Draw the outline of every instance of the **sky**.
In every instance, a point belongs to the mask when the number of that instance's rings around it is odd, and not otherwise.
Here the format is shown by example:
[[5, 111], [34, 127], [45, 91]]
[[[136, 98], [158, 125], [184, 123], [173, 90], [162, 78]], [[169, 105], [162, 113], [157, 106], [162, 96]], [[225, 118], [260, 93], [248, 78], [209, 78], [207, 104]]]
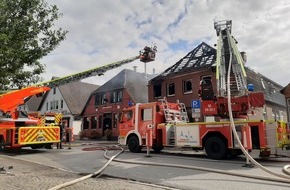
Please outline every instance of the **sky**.
[[[52, 76], [62, 77], [111, 63], [138, 55], [140, 50], [147, 46], [156, 45], [158, 50], [155, 61], [146, 64], [146, 70], [148, 74], [163, 72], [167, 68], [173, 65], [202, 42], [204, 42], [213, 47], [217, 40], [216, 32], [214, 28], [214, 21], [232, 20], [232, 34], [238, 42], [238, 50], [247, 52], [247, 66], [269, 78], [280, 85], [285, 86], [290, 82], [290, 8], [290, 2], [286, 0], [184, 0], [86, 0], [82, 1], [76, 0], [46, 0], [50, 4], [56, 4], [63, 16], [55, 23], [55, 27], [61, 27], [69, 31], [64, 41], [53, 51], [40, 61], [46, 65], [46, 73], [42, 75], [45, 81], [50, 80]], [[137, 66], [137, 72], [145, 72], [145, 64], [137, 60], [118, 68], [108, 71], [101, 77], [96, 76], [83, 80], [85, 82], [102, 85], [125, 68], [133, 70], [133, 66]]]

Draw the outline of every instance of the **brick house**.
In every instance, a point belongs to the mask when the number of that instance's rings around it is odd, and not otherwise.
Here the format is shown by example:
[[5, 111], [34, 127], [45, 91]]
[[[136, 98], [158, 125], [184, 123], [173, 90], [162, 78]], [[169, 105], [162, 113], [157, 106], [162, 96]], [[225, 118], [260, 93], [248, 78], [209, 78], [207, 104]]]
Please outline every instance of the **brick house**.
[[103, 85], [93, 92], [91, 94], [82, 112], [83, 123], [82, 126], [82, 130], [86, 130], [88, 131], [94, 129], [102, 136], [106, 135], [105, 134], [105, 130], [108, 129], [112, 131], [112, 135], [116, 138], [119, 134], [118, 127], [118, 118], [123, 108], [127, 107], [136, 103], [141, 103], [148, 102], [148, 93], [147, 86], [149, 78], [143, 73], [139, 73], [128, 69], [124, 69], [119, 73]]
[[[165, 96], [169, 102], [175, 102], [178, 100], [186, 105], [190, 120], [193, 121], [192, 116], [192, 101], [200, 99], [198, 92], [201, 79], [202, 80], [211, 80], [212, 82], [214, 93], [216, 94], [217, 89], [215, 88], [216, 84], [215, 61], [216, 63], [216, 49], [215, 49], [203, 42], [202, 43], [177, 62], [177, 63], [168, 68], [162, 73], [149, 81], [148, 90], [149, 102], [156, 101]], [[284, 96], [279, 92], [282, 88], [282, 86], [274, 82], [268, 78], [254, 71], [248, 67], [246, 67], [247, 79], [247, 84], [254, 84], [254, 91], [264, 91], [267, 108], [267, 114], [268, 118], [271, 117], [286, 119], [286, 109]], [[260, 113], [257, 117], [261, 117], [262, 111]]]

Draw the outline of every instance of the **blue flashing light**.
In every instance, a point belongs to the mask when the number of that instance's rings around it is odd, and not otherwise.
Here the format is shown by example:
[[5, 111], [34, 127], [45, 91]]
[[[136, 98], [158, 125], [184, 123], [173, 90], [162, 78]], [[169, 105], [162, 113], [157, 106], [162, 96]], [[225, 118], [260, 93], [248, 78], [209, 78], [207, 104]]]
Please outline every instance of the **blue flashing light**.
[[254, 92], [254, 85], [252, 84], [248, 84], [248, 90], [252, 92], [253, 90]]

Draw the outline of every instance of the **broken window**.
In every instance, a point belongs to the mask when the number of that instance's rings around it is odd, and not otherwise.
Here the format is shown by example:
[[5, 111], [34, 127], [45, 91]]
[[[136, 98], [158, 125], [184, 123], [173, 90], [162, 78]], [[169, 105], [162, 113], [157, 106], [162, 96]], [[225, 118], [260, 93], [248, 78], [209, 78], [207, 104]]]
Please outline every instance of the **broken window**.
[[159, 85], [155, 85], [153, 86], [154, 94], [155, 99], [156, 98], [160, 98], [162, 94], [161, 93], [161, 84], [157, 84]]
[[175, 84], [174, 83], [171, 83], [167, 84], [167, 95], [170, 96], [174, 96], [175, 94]]
[[192, 93], [192, 80], [190, 79], [186, 80], [184, 80], [183, 83], [183, 91], [185, 94], [188, 93]]

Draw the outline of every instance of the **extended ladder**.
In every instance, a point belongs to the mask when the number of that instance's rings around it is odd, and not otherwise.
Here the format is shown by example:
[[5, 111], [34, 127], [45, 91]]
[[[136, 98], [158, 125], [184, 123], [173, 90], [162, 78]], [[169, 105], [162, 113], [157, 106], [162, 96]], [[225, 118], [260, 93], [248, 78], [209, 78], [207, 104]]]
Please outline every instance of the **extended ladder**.
[[134, 61], [138, 59], [143, 62], [150, 62], [155, 60], [155, 55], [157, 51], [157, 47], [155, 46], [151, 48], [147, 46], [144, 49], [144, 51], [140, 51], [140, 55], [136, 56], [126, 59], [109, 64], [102, 66], [71, 75], [63, 77], [37, 84], [34, 86], [46, 86], [52, 88], [65, 84], [72, 82], [77, 81], [93, 76], [100, 76], [104, 74], [106, 72], [112, 69], [119, 67], [123, 65]]
[[[247, 91], [246, 82], [246, 75], [244, 67], [244, 63], [240, 53], [238, 50], [235, 40], [231, 34], [231, 21], [221, 21], [214, 24], [218, 36], [217, 53], [216, 80], [217, 78], [218, 89], [217, 87], [219, 97], [226, 97], [228, 89], [227, 88], [227, 82], [226, 78], [228, 73], [230, 74], [230, 88], [232, 96], [241, 96], [245, 95]], [[230, 64], [232, 66], [229, 68]]]
[[178, 101], [178, 110], [176, 109], [171, 109], [166, 99], [167, 98], [163, 98], [163, 99], [158, 100], [161, 101], [164, 113], [166, 123], [174, 123], [183, 122], [187, 122], [189, 121], [185, 105], [184, 103], [179, 103]]
[[51, 88], [52, 88], [65, 84], [72, 82], [77, 81], [93, 76], [100, 76], [102, 75], [109, 70], [119, 67], [127, 63], [129, 63], [135, 60], [139, 59], [140, 56], [136, 56], [120, 61], [116, 62], [106, 65], [98, 67], [88, 70], [78, 73], [60, 78], [59, 78], [41, 83], [36, 85], [37, 86], [47, 86]]

